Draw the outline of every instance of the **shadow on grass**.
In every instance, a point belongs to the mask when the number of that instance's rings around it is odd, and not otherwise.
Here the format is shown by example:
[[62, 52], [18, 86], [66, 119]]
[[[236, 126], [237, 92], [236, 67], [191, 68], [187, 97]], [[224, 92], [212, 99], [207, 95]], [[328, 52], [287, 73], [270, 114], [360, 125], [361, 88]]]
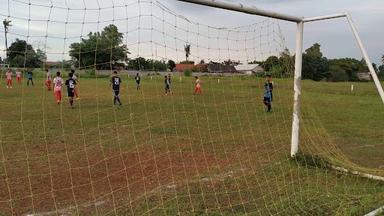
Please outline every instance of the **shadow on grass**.
[[332, 164], [328, 161], [321, 157], [316, 155], [308, 155], [303, 153], [299, 153], [291, 160], [301, 166], [309, 168], [315, 168], [327, 170], [331, 170], [332, 168]]

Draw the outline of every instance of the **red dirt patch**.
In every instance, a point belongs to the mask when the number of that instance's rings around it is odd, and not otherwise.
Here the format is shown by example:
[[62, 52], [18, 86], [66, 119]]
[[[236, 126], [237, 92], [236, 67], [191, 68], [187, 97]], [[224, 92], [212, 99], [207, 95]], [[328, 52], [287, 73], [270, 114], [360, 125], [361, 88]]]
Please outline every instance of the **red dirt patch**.
[[10, 215], [19, 215], [29, 213], [37, 213], [44, 212], [49, 214], [63, 213], [61, 209], [66, 209], [72, 213], [105, 213], [122, 206], [132, 206], [135, 201], [147, 194], [178, 182], [209, 171], [216, 168], [221, 168], [229, 163], [214, 155], [201, 152], [155, 152], [150, 149], [143, 149], [133, 152], [103, 151], [96, 147], [86, 151], [69, 152], [65, 154], [49, 155], [49, 157], [35, 159], [14, 161], [5, 161], [4, 165], [7, 172], [0, 176], [0, 208], [3, 214]]

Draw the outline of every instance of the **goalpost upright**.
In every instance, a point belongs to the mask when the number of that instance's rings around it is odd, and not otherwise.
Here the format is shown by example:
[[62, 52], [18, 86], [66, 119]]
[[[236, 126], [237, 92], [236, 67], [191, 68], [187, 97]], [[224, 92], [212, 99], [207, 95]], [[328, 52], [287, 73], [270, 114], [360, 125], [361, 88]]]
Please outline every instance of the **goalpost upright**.
[[223, 2], [215, 0], [177, 0], [177, 1], [197, 4], [217, 8], [240, 12], [253, 15], [256, 15], [273, 18], [287, 21], [297, 23], [295, 58], [294, 87], [294, 101], [292, 125], [291, 146], [291, 157], [295, 157], [299, 150], [300, 115], [300, 101], [302, 89], [301, 90], [302, 70], [302, 55], [303, 47], [304, 23], [339, 18], [346, 18], [356, 40], [376, 86], [378, 92], [384, 104], [384, 91], [379, 79], [375, 71], [365, 48], [350, 15], [347, 13], [336, 14], [309, 18], [305, 18], [284, 14], [252, 7], [245, 6], [242, 4], [236, 4]]

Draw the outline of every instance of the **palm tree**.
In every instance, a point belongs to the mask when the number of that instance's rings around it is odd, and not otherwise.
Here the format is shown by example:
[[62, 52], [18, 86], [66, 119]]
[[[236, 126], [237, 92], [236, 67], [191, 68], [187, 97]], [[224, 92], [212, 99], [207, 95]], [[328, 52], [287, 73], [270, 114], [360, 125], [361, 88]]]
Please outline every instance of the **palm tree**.
[[11, 21], [6, 19], [5, 19], [4, 18], [3, 23], [5, 36], [5, 40], [6, 54], [6, 58], [8, 58], [8, 47], [7, 38], [7, 34], [9, 30], [9, 26], [10, 28], [11, 24], [10, 25]]
[[186, 58], [186, 62], [188, 62], [188, 59], [191, 53], [191, 45], [190, 44], [186, 44], [184, 47]]

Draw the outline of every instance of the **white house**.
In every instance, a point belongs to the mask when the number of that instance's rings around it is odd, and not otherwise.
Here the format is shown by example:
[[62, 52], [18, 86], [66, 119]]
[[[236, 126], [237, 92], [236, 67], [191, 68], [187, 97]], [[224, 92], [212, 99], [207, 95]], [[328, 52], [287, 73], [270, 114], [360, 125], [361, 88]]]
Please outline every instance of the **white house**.
[[364, 73], [357, 73], [357, 75], [360, 81], [371, 81], [372, 79], [371, 74], [368, 72]]
[[245, 74], [255, 74], [264, 72], [264, 69], [258, 64], [243, 64], [235, 66], [237, 72]]

